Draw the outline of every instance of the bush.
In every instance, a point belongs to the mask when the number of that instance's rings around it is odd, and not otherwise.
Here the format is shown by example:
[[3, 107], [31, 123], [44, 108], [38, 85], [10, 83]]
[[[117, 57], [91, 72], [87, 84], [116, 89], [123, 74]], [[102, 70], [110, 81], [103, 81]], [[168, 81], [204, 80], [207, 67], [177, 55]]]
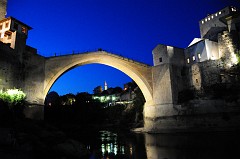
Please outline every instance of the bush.
[[[0, 99], [1, 107], [8, 107], [8, 111], [10, 111], [14, 113], [15, 115], [19, 116], [23, 116], [23, 112], [26, 96], [24, 92], [18, 89], [7, 89], [9, 90], [5, 91], [0, 90]], [[5, 108], [4, 110], [6, 110]]]

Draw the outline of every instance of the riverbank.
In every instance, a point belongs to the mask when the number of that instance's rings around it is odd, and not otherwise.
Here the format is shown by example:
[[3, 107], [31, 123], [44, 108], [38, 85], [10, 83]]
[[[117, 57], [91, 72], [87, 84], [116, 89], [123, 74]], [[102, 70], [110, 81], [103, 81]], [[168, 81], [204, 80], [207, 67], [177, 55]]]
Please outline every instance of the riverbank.
[[83, 136], [89, 136], [89, 132], [93, 133], [102, 130], [107, 130], [122, 131], [129, 132], [130, 128], [139, 124], [125, 124], [125, 125], [109, 123], [99, 124], [82, 124], [82, 125], [74, 123], [48, 123], [45, 121], [39, 121], [28, 119], [19, 119], [9, 124], [5, 124], [5, 126], [0, 125], [0, 154], [1, 158], [8, 159], [16, 158], [19, 159], [31, 159], [50, 158], [54, 158], [58, 159], [62, 157], [71, 159], [78, 158], [85, 159], [83, 158], [88, 158], [91, 153], [87, 147], [88, 146], [78, 141], [79, 132]]
[[33, 159], [44, 158], [57, 158], [61, 157], [72, 158], [87, 158], [89, 155], [89, 153], [83, 144], [73, 139], [64, 132], [58, 128], [52, 125], [45, 123], [42, 121], [36, 121], [24, 119], [15, 122], [12, 126], [5, 128], [1, 127], [0, 142], [0, 154], [5, 154], [5, 158], [8, 159], [16, 158], [14, 156], [18, 156], [17, 158], [22, 159], [29, 158]]

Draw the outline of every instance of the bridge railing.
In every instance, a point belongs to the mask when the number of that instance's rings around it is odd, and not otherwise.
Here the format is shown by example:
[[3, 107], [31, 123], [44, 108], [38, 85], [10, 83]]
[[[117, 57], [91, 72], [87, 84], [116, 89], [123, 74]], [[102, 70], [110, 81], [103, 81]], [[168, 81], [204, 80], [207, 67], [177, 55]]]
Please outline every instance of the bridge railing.
[[137, 61], [127, 57], [125, 57], [119, 54], [113, 53], [111, 53], [107, 51], [100, 48], [95, 50], [89, 51], [73, 51], [70, 53], [71, 52], [66, 53], [62, 54], [64, 53], [54, 53], [53, 55], [43, 56], [47, 58], [59, 57], [64, 56], [75, 55], [82, 54], [86, 54], [90, 53], [89, 54], [97, 52], [101, 52], [101, 53], [103, 52], [111, 56], [127, 61], [138, 64], [145, 67], [149, 67], [151, 66], [142, 62]]

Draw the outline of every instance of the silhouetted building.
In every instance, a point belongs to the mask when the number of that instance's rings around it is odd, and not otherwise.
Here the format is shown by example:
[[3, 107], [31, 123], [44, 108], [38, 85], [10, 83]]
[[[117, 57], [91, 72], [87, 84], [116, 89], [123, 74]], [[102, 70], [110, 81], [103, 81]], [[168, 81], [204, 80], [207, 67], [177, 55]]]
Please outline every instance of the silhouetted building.
[[94, 95], [98, 95], [102, 93], [103, 89], [102, 91], [102, 86], [98, 86], [94, 88], [93, 93]]

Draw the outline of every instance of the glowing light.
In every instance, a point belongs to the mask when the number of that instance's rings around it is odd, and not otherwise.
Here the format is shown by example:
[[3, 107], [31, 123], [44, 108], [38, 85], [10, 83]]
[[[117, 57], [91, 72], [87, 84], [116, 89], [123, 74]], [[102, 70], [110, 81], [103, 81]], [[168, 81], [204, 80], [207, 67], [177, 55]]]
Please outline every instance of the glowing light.
[[8, 89], [8, 90], [4, 92], [4, 91], [1, 90], [0, 93], [0, 98], [7, 102], [11, 104], [15, 104], [20, 102], [24, 100], [26, 98], [26, 94], [22, 91], [18, 89]]
[[202, 54], [198, 53], [198, 58], [201, 59], [201, 55]]
[[231, 8], [233, 12], [236, 12], [236, 8]]
[[238, 62], [238, 60], [236, 54], [232, 53], [231, 55], [231, 59], [232, 65], [236, 65]]
[[100, 99], [101, 99], [102, 102], [104, 99], [103, 95]]

